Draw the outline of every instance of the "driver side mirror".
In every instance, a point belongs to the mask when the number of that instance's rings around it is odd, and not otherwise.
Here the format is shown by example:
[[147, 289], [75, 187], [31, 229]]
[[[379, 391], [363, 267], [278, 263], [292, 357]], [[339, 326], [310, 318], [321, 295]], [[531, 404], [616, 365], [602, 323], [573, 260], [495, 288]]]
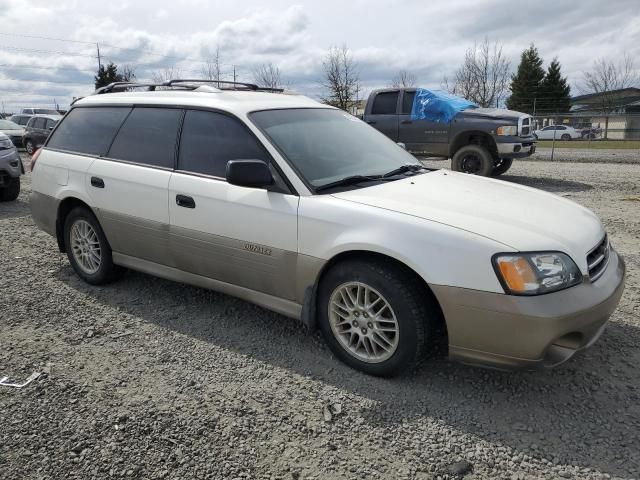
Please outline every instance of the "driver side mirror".
[[403, 149], [406, 150], [406, 144], [402, 142], [397, 142], [397, 145]]
[[231, 160], [227, 162], [226, 171], [226, 179], [229, 184], [246, 187], [260, 188], [269, 186], [273, 184], [274, 180], [268, 165], [263, 160]]

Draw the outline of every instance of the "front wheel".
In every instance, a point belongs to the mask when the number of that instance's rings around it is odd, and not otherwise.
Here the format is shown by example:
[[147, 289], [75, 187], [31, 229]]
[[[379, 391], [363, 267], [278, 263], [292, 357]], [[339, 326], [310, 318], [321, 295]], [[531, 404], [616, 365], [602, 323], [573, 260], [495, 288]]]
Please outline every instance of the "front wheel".
[[509, 170], [513, 163], [513, 159], [504, 158], [494, 162], [494, 166], [492, 171], [491, 176], [498, 176], [504, 173]]
[[320, 329], [332, 352], [346, 364], [365, 373], [378, 376], [392, 376], [410, 369], [435, 336], [436, 317], [431, 309], [431, 303], [422, 286], [412, 275], [391, 263], [375, 261], [348, 260], [333, 267], [322, 279], [318, 293], [318, 312]]
[[569, 141], [572, 140], [571, 136], [568, 134], [564, 134], [561, 136], [561, 140], [565, 141]]
[[116, 279], [122, 271], [121, 267], [114, 265], [112, 259], [112, 252], [110, 246], [98, 221], [91, 211], [83, 207], [75, 207], [67, 216], [64, 223], [64, 239], [68, 258], [75, 272], [85, 281], [90, 284], [99, 285], [108, 283]]
[[26, 151], [31, 157], [34, 153], [36, 149], [35, 146], [35, 145], [32, 140], [28, 139], [27, 141], [26, 139], [25, 146]]
[[487, 149], [478, 145], [466, 145], [458, 150], [453, 156], [452, 161], [452, 170], [472, 174], [483, 176], [489, 176], [493, 169], [493, 158]]
[[0, 201], [11, 201], [16, 200], [19, 195], [20, 191], [20, 177], [10, 178], [7, 183], [9, 184], [4, 187], [0, 188]]

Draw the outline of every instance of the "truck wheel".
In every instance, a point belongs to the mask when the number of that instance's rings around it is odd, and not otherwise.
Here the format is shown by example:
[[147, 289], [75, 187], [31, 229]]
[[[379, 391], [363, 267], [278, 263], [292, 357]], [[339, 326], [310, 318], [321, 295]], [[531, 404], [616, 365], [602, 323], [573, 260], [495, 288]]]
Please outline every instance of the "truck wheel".
[[483, 176], [489, 176], [493, 170], [494, 162], [490, 153], [484, 147], [477, 145], [466, 145], [461, 148], [453, 155], [452, 162], [452, 170], [461, 172]]
[[513, 163], [513, 159], [503, 158], [505, 159], [499, 159], [498, 161], [494, 162], [494, 166], [492, 171], [491, 176], [498, 176], [504, 173], [509, 170]]
[[7, 186], [3, 188], [0, 188], [0, 201], [11, 201], [16, 200], [20, 192], [20, 177], [10, 178]]

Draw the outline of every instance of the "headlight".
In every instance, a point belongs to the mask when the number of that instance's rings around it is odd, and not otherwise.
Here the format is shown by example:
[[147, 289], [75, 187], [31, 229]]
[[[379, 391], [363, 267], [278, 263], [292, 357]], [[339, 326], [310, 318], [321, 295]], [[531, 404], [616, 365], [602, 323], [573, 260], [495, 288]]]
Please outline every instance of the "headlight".
[[0, 148], [5, 149], [7, 149], [13, 147], [13, 144], [10, 139], [6, 138], [8, 139], [0, 139]]
[[518, 127], [516, 126], [501, 126], [496, 129], [496, 134], [502, 136], [517, 136], [518, 132]]
[[498, 254], [493, 257], [494, 269], [506, 293], [516, 295], [537, 295], [561, 290], [581, 283], [582, 277], [580, 270], [570, 257], [565, 254], [557, 252], [535, 252], [537, 253]]

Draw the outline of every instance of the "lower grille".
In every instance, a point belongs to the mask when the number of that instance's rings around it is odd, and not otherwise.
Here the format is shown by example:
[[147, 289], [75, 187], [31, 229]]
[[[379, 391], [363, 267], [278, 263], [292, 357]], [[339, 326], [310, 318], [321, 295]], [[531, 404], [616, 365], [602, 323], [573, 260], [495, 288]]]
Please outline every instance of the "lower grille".
[[604, 272], [608, 263], [610, 251], [610, 247], [608, 235], [605, 235], [603, 239], [587, 256], [588, 273], [591, 281], [597, 280]]

